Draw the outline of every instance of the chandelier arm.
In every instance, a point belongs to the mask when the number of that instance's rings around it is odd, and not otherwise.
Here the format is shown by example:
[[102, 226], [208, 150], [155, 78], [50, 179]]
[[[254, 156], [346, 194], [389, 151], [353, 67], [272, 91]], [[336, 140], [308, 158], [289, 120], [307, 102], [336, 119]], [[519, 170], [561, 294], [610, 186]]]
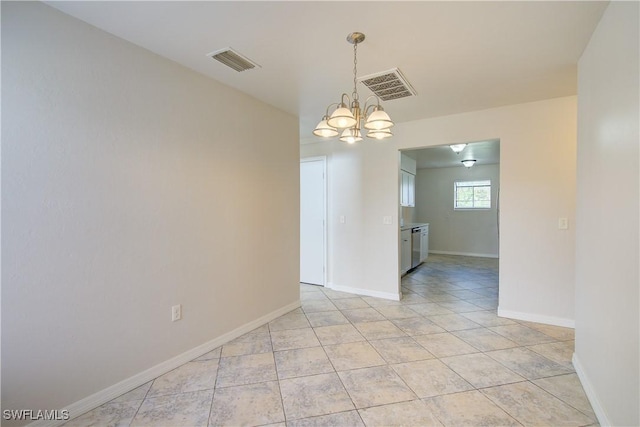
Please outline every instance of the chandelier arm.
[[[341, 104], [346, 105], [348, 109], [349, 108], [351, 104], [351, 99], [347, 93], [343, 93], [341, 96]], [[346, 97], [348, 102], [346, 103], [344, 102], [344, 98]]]
[[367, 105], [365, 102], [365, 106], [363, 110], [363, 114], [365, 118], [370, 114], [369, 109], [371, 109], [379, 106], [379, 104], [373, 104]]
[[[364, 118], [368, 117], [369, 111], [369, 109], [379, 107], [381, 107], [379, 97], [376, 95], [371, 95], [366, 98], [364, 105], [363, 112], [363, 116]], [[376, 100], [375, 104], [368, 104], [369, 102], [372, 98]]]
[[367, 97], [365, 101], [365, 108], [370, 99], [374, 98], [376, 101], [376, 105], [379, 106], [380, 106], [380, 98], [376, 95], [371, 95]]

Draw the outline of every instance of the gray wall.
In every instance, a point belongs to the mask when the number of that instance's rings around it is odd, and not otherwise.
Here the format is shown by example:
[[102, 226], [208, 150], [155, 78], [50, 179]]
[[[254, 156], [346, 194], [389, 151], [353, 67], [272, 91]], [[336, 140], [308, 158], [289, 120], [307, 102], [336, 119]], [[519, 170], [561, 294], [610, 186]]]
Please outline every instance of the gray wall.
[[[2, 2], [2, 409], [59, 409], [299, 300], [299, 147], [297, 118], [59, 12], [39, 2]], [[171, 323], [170, 306], [182, 303], [184, 320]]]
[[[416, 222], [430, 222], [430, 251], [458, 254], [498, 257], [497, 197], [499, 186], [499, 165], [476, 165], [468, 169], [462, 166], [446, 168], [418, 169], [416, 179]], [[484, 210], [454, 210], [453, 202], [454, 186], [454, 181], [470, 181], [491, 179], [491, 208]]]
[[640, 426], [639, 281], [639, 202], [639, 139], [639, 97], [639, 2], [612, 2], [603, 16], [579, 62], [578, 99], [578, 133], [576, 281], [576, 367], [602, 425]]

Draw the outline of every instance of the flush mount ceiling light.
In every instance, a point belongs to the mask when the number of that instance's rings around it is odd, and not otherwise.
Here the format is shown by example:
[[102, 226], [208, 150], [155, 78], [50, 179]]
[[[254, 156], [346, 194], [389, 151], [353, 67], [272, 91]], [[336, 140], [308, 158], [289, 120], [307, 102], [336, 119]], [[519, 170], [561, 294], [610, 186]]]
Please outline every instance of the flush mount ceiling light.
[[469, 159], [461, 161], [463, 165], [467, 168], [470, 168], [475, 164], [476, 160], [474, 159]]
[[450, 147], [454, 153], [458, 154], [462, 151], [463, 151], [467, 144], [452, 144], [454, 145], [450, 145]]
[[[364, 33], [354, 32], [347, 36], [347, 41], [354, 46], [353, 90], [351, 99], [346, 93], [342, 93], [340, 102], [328, 105], [324, 116], [312, 133], [318, 137], [331, 138], [340, 135], [340, 140], [351, 144], [362, 140], [363, 127], [367, 132], [367, 137], [381, 140], [392, 136], [390, 129], [394, 124], [380, 104], [380, 99], [374, 95], [368, 97], [363, 108], [360, 108], [359, 98], [357, 90], [357, 45], [365, 40]], [[376, 101], [370, 105], [366, 104], [372, 97]], [[330, 115], [330, 109], [335, 108]]]

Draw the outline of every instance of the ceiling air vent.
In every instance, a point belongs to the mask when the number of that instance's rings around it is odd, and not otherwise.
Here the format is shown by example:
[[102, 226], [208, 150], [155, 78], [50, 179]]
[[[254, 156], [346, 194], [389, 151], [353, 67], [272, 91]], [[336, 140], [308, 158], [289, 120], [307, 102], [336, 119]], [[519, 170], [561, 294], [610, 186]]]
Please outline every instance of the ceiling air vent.
[[359, 80], [381, 99], [385, 101], [418, 95], [413, 88], [402, 74], [398, 68], [394, 68], [394, 69], [366, 76], [359, 78]]
[[240, 72], [255, 68], [261, 66], [229, 47], [224, 49], [220, 50], [206, 54], [210, 57], [235, 70], [236, 71]]

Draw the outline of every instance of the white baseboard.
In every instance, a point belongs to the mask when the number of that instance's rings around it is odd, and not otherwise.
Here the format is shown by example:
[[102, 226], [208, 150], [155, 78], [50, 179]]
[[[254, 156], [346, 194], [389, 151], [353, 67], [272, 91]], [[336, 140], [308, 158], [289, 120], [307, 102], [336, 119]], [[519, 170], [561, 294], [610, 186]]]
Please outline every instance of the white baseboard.
[[433, 250], [429, 250], [430, 255], [431, 254], [451, 255], [462, 256], [477, 257], [488, 258], [499, 258], [499, 255], [495, 254], [470, 253], [466, 252], [444, 251]]
[[361, 295], [376, 297], [390, 300], [399, 301], [401, 300], [401, 293], [395, 293], [383, 292], [365, 289], [346, 286], [337, 285], [332, 283], [327, 283], [326, 287], [338, 291]]
[[[285, 314], [301, 306], [300, 300], [298, 300], [235, 329], [214, 339], [185, 352], [171, 359], [165, 361], [133, 376], [69, 405], [64, 409], [68, 410], [72, 419], [100, 406], [162, 375], [219, 347], [224, 344]], [[32, 427], [55, 427], [61, 425], [68, 421], [38, 420], [28, 425]]]
[[612, 425], [598, 398], [594, 388], [588, 378], [580, 362], [576, 353], [573, 353], [572, 360], [573, 365], [587, 397], [597, 418], [600, 425], [603, 426], [610, 426]]
[[571, 328], [575, 329], [575, 321], [572, 319], [561, 318], [552, 316], [548, 316], [528, 313], [505, 310], [498, 307], [497, 312], [498, 316], [520, 320], [551, 325], [564, 327]]

